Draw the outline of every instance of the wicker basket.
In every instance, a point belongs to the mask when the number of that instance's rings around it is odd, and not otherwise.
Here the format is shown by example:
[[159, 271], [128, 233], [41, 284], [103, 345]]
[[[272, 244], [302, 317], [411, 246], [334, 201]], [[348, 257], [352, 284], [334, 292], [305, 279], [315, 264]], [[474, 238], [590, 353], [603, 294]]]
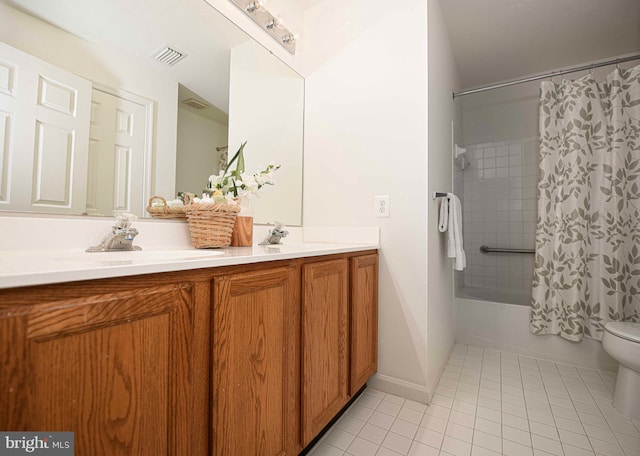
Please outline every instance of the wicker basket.
[[185, 208], [191, 236], [192, 245], [196, 248], [224, 248], [229, 246], [231, 242], [231, 237], [237, 214], [240, 210], [240, 206], [232, 204], [198, 203], [193, 203]]
[[[192, 202], [193, 195], [189, 193], [185, 193], [185, 206], [171, 207], [167, 205], [165, 198], [158, 196], [154, 196], [150, 198], [146, 211], [154, 218], [171, 219], [186, 219], [186, 214], [185, 210], [186, 206]], [[163, 204], [162, 206], [154, 206], [152, 205], [155, 200], [160, 200]]]

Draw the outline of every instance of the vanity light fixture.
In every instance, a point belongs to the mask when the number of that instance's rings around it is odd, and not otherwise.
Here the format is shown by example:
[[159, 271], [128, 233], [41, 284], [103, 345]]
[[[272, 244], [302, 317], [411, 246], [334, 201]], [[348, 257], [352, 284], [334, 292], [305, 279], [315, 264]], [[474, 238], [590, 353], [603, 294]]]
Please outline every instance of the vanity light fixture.
[[230, 0], [255, 22], [267, 33], [292, 54], [295, 54], [296, 40], [297, 36], [284, 25], [282, 20], [267, 9], [266, 0]]

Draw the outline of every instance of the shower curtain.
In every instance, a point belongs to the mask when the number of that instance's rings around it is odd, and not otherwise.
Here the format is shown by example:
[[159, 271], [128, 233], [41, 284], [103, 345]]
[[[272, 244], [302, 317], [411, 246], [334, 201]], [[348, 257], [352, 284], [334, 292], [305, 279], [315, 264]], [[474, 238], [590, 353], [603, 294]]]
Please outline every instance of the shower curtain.
[[606, 321], [640, 321], [640, 65], [629, 70], [617, 69], [607, 77], [605, 83], [598, 83], [591, 74], [576, 80], [563, 80], [561, 84], [546, 81], [541, 84], [540, 103], [540, 172], [538, 186], [538, 211], [530, 328], [534, 334], [555, 334], [572, 341], [580, 341], [584, 336], [601, 341]]

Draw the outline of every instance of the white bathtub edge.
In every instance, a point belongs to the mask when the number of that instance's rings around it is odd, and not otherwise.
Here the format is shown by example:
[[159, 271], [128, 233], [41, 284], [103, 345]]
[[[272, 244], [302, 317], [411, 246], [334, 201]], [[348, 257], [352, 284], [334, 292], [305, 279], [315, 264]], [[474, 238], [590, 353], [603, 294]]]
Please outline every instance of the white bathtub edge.
[[456, 332], [456, 342], [501, 350], [567, 364], [611, 372], [617, 372], [617, 362], [606, 353], [599, 341], [586, 338], [580, 343], [569, 342], [558, 336], [547, 335], [539, 336], [531, 334], [529, 330], [529, 307], [456, 297], [455, 302]]

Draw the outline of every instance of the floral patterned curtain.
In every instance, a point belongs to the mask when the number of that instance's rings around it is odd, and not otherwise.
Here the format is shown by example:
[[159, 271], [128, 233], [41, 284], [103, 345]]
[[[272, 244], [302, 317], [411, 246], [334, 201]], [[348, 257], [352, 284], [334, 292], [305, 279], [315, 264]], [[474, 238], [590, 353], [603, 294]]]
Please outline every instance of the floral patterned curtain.
[[557, 334], [570, 341], [580, 341], [584, 336], [601, 340], [606, 321], [640, 321], [640, 66], [627, 70], [617, 69], [607, 77], [605, 83], [597, 83], [591, 74], [576, 80], [565, 80], [560, 84], [545, 81], [541, 84], [540, 107], [540, 174], [538, 188], [538, 210], [535, 263], [530, 328], [534, 334]]

